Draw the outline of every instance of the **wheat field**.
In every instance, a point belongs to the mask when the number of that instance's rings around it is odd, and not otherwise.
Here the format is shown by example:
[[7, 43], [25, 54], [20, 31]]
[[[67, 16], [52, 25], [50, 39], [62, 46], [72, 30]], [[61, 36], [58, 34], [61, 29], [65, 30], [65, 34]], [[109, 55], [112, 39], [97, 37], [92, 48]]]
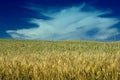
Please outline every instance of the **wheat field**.
[[101, 42], [83, 41], [42, 41], [22, 40], [12, 40], [0, 39], [0, 80], [120, 80], [120, 42]]

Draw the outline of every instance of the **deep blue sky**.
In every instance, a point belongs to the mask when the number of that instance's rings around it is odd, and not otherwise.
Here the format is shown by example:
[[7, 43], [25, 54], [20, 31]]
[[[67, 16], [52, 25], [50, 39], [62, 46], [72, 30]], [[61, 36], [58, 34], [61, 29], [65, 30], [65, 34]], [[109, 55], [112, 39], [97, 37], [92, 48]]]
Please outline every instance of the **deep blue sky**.
[[[113, 37], [115, 35], [116, 35], [116, 40], [120, 40], [119, 34], [120, 30], [120, 22], [119, 24], [120, 18], [120, 0], [0, 0], [0, 38], [4, 38], [23, 39], [31, 39], [50, 40], [52, 39], [57, 40], [77, 40], [82, 39], [95, 40], [113, 40]], [[81, 11], [79, 16], [78, 12], [77, 8], [80, 8]], [[93, 11], [93, 15], [96, 14], [96, 16], [91, 17], [92, 15], [92, 11]], [[81, 8], [79, 7], [83, 5], [85, 5]], [[101, 13], [103, 14], [99, 15], [99, 13]], [[93, 22], [92, 20], [94, 19], [95, 21]], [[102, 26], [104, 24], [107, 26]], [[114, 24], [109, 24], [109, 23], [113, 23]], [[77, 17], [78, 15], [78, 19], [76, 19]], [[113, 36], [109, 36], [112, 34]], [[90, 17], [89, 19], [86, 18]], [[98, 13], [94, 13], [97, 12], [99, 12]], [[73, 17], [68, 17], [71, 16]], [[100, 26], [97, 25], [102, 25]], [[117, 34], [118, 32], [118, 35], [115, 34]], [[107, 17], [107, 21], [106, 19]], [[66, 24], [65, 22], [66, 20]]]

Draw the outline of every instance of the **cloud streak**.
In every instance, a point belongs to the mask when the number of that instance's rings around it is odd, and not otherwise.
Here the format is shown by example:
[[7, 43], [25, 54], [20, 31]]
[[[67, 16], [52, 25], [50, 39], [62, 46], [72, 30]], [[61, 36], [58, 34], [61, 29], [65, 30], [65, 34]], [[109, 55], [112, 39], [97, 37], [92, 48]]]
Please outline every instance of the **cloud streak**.
[[[87, 5], [84, 4], [80, 6], [73, 6], [68, 8], [60, 9], [62, 10], [52, 12], [52, 10], [46, 11], [40, 14], [42, 14], [51, 18], [51, 19], [46, 20], [42, 19], [31, 19], [30, 23], [33, 23], [38, 25], [38, 27], [26, 29], [10, 30], [5, 31], [13, 38], [16, 39], [24, 39], [41, 40], [78, 40], [82, 39], [81, 40], [85, 39], [90, 40], [105, 40], [111, 37], [112, 37], [113, 33], [117, 33], [119, 31], [115, 28], [110, 28], [112, 27], [119, 22], [119, 20], [115, 18], [101, 17], [99, 16], [105, 15], [110, 13], [110, 11], [104, 11], [98, 10], [94, 8], [90, 9]], [[31, 8], [34, 9], [39, 13], [40, 12], [39, 8]], [[92, 33], [91, 35], [89, 34]], [[85, 9], [87, 10], [84, 10]]]

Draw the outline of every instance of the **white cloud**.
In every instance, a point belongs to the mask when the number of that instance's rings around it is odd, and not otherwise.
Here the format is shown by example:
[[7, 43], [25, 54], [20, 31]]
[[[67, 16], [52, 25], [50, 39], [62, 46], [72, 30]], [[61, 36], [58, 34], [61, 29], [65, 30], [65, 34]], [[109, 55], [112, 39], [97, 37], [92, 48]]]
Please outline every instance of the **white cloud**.
[[[50, 40], [52, 39], [57, 40], [68, 40], [73, 39], [71, 40], [82, 39], [86, 39], [95, 40], [95, 39], [99, 40], [103, 40], [107, 39], [111, 37], [113, 33], [117, 33], [119, 31], [115, 28], [110, 28], [119, 22], [119, 20], [115, 18], [111, 18], [99, 17], [102, 15], [110, 13], [109, 11], [102, 11], [94, 9], [95, 10], [83, 11], [84, 7], [90, 7], [84, 4], [83, 5], [75, 7], [73, 7], [65, 8], [61, 10], [56, 12], [48, 11], [47, 11], [42, 14], [50, 17], [53, 18], [49, 20], [39, 19], [33, 19], [29, 22], [32, 23], [34, 23], [38, 25], [38, 27], [37, 28], [23, 29], [13, 30], [9, 30], [5, 31], [13, 38], [18, 39], [33, 39]], [[99, 30], [93, 35], [87, 35], [86, 33], [89, 31], [95, 29], [93, 28], [97, 28]], [[37, 8], [38, 13], [39, 12], [39, 8]], [[37, 10], [35, 8], [31, 8], [33, 9]]]

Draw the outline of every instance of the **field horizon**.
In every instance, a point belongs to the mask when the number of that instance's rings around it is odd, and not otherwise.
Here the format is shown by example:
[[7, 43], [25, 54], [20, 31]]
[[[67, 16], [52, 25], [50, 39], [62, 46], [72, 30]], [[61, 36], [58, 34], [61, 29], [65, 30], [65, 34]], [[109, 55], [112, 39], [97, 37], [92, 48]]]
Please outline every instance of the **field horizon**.
[[20, 40], [4, 39], [0, 39], [0, 80], [120, 80], [120, 41], [112, 42], [100, 42], [96, 41], [78, 40], [73, 40], [57, 41], [53, 41], [33, 40]]

